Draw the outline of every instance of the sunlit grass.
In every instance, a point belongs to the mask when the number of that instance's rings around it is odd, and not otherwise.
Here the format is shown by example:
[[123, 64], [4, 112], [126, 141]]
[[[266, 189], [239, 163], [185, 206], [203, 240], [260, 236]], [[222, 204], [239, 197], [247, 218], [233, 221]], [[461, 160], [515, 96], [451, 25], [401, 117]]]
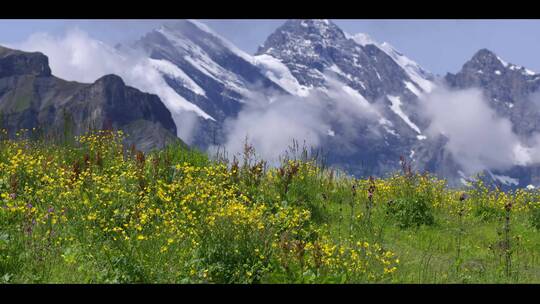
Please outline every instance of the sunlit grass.
[[[416, 174], [407, 168], [387, 178], [355, 179], [331, 169], [324, 169], [304, 153], [302, 157], [285, 157], [279, 167], [270, 167], [263, 161], [254, 159], [255, 152], [247, 145], [242, 159], [229, 162], [212, 160], [202, 153], [178, 145], [148, 154], [122, 145], [122, 133], [102, 131], [79, 137], [68, 145], [23, 138], [9, 140], [2, 136], [0, 152], [0, 278], [3, 282], [134, 283], [377, 283], [540, 282], [538, 219], [536, 211], [540, 197], [536, 190], [520, 190], [508, 192], [488, 188], [480, 182], [467, 190], [447, 189], [445, 182], [429, 175]], [[505, 215], [509, 216], [509, 233], [503, 233]], [[508, 202], [512, 202], [511, 210], [504, 211]]]

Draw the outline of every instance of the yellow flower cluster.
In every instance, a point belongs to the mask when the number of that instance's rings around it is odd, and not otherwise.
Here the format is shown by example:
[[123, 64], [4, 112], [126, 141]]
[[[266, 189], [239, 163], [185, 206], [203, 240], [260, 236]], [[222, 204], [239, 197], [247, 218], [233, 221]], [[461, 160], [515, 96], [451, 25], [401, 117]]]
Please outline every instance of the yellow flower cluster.
[[[159, 258], [161, 271], [170, 271], [172, 277], [188, 277], [196, 281], [215, 280], [220, 276], [210, 267], [228, 259], [241, 259], [241, 265], [252, 263], [258, 266], [247, 269], [237, 266], [229, 276], [256, 279], [272, 260], [272, 250], [277, 250], [284, 234], [299, 242], [314, 229], [309, 223], [311, 215], [310, 211], [300, 206], [281, 204], [281, 200], [256, 201], [232, 178], [236, 173], [225, 164], [219, 163], [198, 166], [186, 161], [176, 163], [163, 154], [157, 153], [142, 156], [122, 146], [123, 134], [103, 131], [79, 137], [74, 147], [62, 147], [61, 151], [24, 140], [6, 141], [0, 151], [0, 192], [1, 202], [0, 217], [6, 229], [25, 232], [28, 237], [45, 246], [74, 246], [84, 241], [97, 250], [110, 254], [123, 254], [154, 248], [152, 255], [136, 255], [140, 262]], [[313, 260], [320, 245], [322, 262], [329, 272], [346, 269], [352, 273], [365, 272], [368, 268], [366, 252], [343, 245], [335, 246], [328, 240], [306, 243], [306, 250]], [[296, 177], [301, 180], [321, 173], [313, 162], [290, 162], [302, 167]], [[380, 274], [396, 271], [385, 254], [367, 251], [377, 257], [385, 268]], [[75, 252], [61, 255], [69, 265], [76, 263]], [[216, 262], [211, 262], [217, 251], [228, 251]], [[186, 267], [174, 267], [166, 265], [178, 265], [178, 259], [184, 259]], [[188, 263], [198, 258], [207, 264]], [[266, 176], [277, 174], [273, 171]]]

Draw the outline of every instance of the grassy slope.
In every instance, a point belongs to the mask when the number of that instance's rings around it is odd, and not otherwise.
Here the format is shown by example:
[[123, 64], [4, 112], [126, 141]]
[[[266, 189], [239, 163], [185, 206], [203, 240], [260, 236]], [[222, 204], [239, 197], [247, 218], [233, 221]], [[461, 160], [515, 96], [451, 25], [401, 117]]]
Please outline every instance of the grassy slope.
[[[467, 192], [467, 197], [462, 203], [459, 198], [461, 192], [445, 189], [444, 182], [425, 176], [401, 174], [385, 179], [376, 179], [371, 208], [368, 199], [370, 180], [353, 180], [329, 170], [324, 170], [304, 160], [286, 159], [280, 168], [268, 169], [263, 162], [255, 160], [253, 151], [246, 149], [243, 162], [219, 166], [200, 153], [177, 146], [149, 156], [123, 149], [109, 136], [86, 138], [83, 143], [70, 146], [56, 146], [39, 142], [3, 141], [0, 147], [0, 203], [4, 206], [0, 211], [0, 278], [7, 282], [214, 282], [237, 283], [279, 282], [306, 283], [312, 282], [335, 283], [343, 282], [462, 283], [540, 282], [540, 234], [531, 225], [531, 213], [540, 196], [536, 191], [509, 193], [490, 191], [480, 184]], [[514, 202], [510, 214], [511, 274], [506, 273], [505, 252], [496, 245], [504, 238], [504, 203]], [[430, 213], [435, 221], [431, 224], [399, 228], [398, 224], [415, 217], [412, 222], [421, 224]], [[402, 207], [389, 209], [390, 202], [403, 202]], [[418, 202], [424, 202], [428, 211], [423, 211]], [[456, 259], [460, 242], [460, 260]]]

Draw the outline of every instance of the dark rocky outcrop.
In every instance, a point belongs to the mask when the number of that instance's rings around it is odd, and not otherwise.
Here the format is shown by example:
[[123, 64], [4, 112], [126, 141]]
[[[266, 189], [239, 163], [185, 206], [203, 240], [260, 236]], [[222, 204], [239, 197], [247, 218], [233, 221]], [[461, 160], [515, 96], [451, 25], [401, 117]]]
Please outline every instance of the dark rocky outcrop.
[[121, 78], [115, 75], [105, 75], [91, 84], [66, 81], [53, 76], [46, 55], [39, 53], [29, 53], [0, 47], [0, 114], [2, 127], [8, 129], [12, 134], [21, 129], [41, 128], [48, 134], [63, 133], [67, 127], [75, 135], [80, 135], [92, 129], [113, 129], [124, 130], [128, 136], [126, 140], [128, 144], [134, 143], [138, 147], [147, 151], [156, 148], [161, 148], [169, 142], [179, 140], [176, 136], [177, 130], [170, 112], [156, 95], [145, 93], [126, 85]]

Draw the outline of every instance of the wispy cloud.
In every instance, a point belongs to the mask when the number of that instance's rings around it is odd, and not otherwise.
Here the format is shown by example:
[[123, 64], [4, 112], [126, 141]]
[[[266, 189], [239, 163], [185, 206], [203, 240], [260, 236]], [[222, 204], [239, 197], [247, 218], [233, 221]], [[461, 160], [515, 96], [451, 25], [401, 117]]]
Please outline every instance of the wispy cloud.
[[[534, 151], [540, 151], [540, 141], [536, 140], [538, 134], [526, 139], [521, 138], [514, 132], [512, 123], [508, 118], [500, 116], [490, 105], [482, 90], [474, 88], [463, 90], [452, 90], [440, 85], [437, 89], [421, 98], [418, 111], [432, 122], [427, 131], [432, 137], [441, 134], [449, 138], [445, 148], [451, 153], [466, 173], [471, 174], [486, 170], [503, 170], [515, 165], [526, 165], [538, 162], [540, 159], [536, 159]], [[524, 140], [530, 145], [524, 145]]]
[[[373, 135], [379, 136], [378, 122], [379, 116], [376, 104], [371, 104], [358, 94], [354, 94], [350, 88], [344, 89], [342, 84], [333, 80], [330, 75], [326, 75], [329, 84], [326, 90], [313, 89], [305, 96], [282, 95], [254, 93], [247, 97], [245, 105], [243, 109], [236, 118], [229, 119], [225, 123], [226, 142], [225, 148], [231, 156], [241, 153], [246, 140], [254, 147], [256, 152], [263, 158], [270, 161], [276, 161], [291, 145], [295, 140], [309, 148], [320, 148], [331, 137], [335, 137], [335, 142], [341, 142], [339, 149], [343, 151], [350, 149], [356, 137], [369, 135], [361, 132], [359, 126], [369, 126], [369, 132]], [[339, 131], [333, 130], [336, 126]]]

